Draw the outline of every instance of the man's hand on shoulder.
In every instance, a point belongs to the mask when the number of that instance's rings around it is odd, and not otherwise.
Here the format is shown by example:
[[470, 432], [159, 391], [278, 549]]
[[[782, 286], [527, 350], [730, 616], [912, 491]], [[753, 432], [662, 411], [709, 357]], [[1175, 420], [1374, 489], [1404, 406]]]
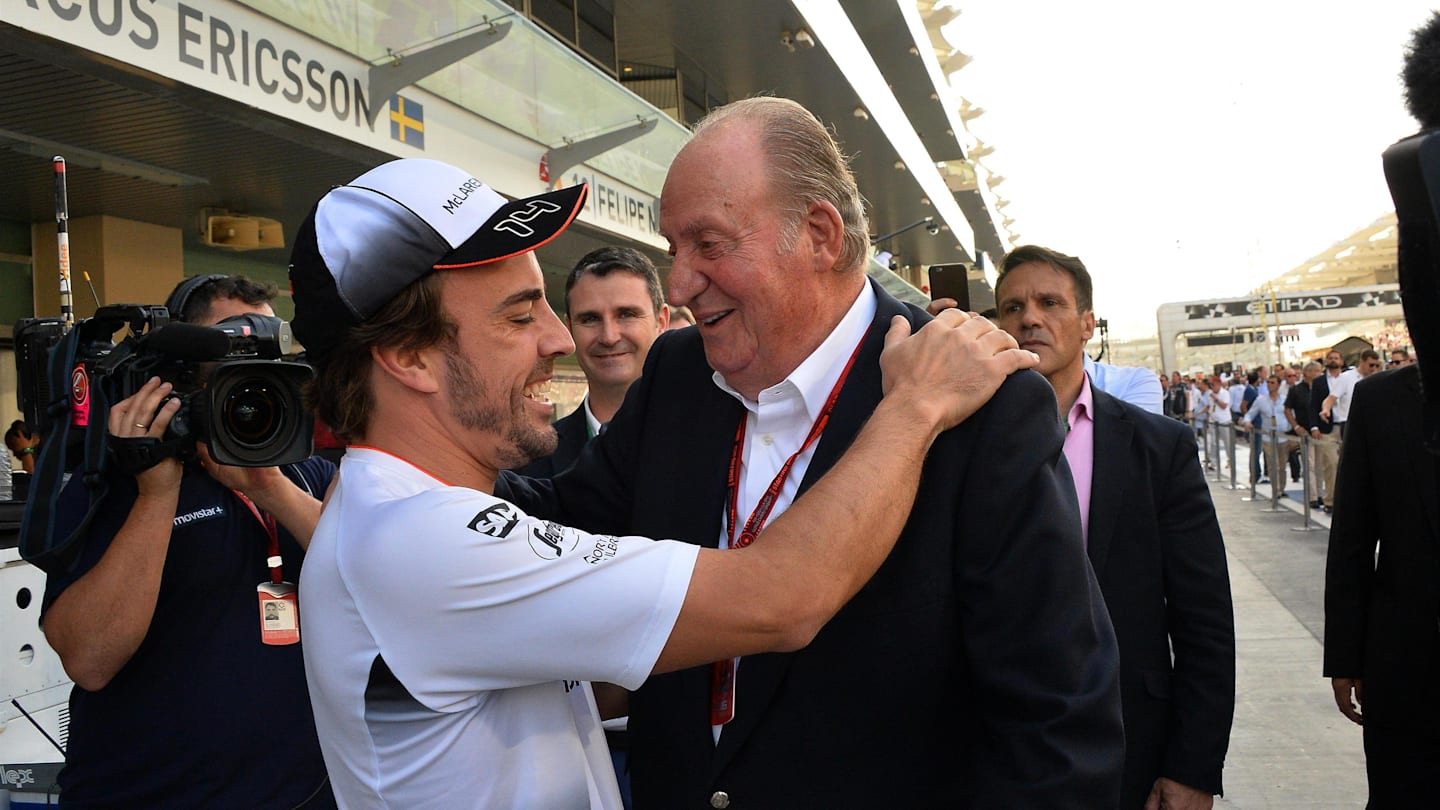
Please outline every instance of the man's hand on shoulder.
[[1161, 776], [1153, 786], [1144, 806], [1145, 810], [1208, 810], [1213, 807], [1214, 797], [1209, 793]]
[[1008, 376], [1016, 371], [1036, 367], [1039, 359], [1034, 353], [1019, 349], [1015, 339], [986, 320], [949, 308], [911, 336], [909, 322], [900, 316], [893, 317], [880, 360], [886, 399], [899, 401], [914, 408], [941, 431], [957, 426], [985, 404]]

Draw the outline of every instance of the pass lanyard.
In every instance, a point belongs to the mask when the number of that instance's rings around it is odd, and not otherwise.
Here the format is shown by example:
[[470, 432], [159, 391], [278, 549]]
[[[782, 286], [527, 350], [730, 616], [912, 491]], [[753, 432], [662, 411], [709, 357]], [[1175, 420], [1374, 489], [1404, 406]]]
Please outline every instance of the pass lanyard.
[[271, 581], [259, 583], [256, 588], [261, 642], [266, 645], [279, 646], [292, 645], [300, 642], [300, 635], [297, 590], [294, 584], [284, 581], [276, 521], [272, 514], [259, 510], [252, 500], [237, 490], [232, 490], [238, 499], [245, 505], [261, 524], [267, 536], [268, 546], [267, 565], [270, 569]]
[[261, 524], [268, 538], [268, 549], [267, 564], [270, 569], [272, 583], [278, 585], [284, 582], [278, 539], [278, 533], [275, 518], [267, 512], [262, 513], [254, 503], [244, 494], [237, 490], [232, 490], [236, 497], [247, 506], [250, 511]]
[[[736, 534], [741, 466], [748, 416], [742, 416], [736, 434], [727, 479], [727, 536], [730, 549], [739, 549], [750, 545], [758, 536], [774, 507], [795, 462], [822, 434], [845, 381], [864, 343], [863, 335], [841, 372], [820, 412], [800, 448], [787, 459], [756, 504], [737, 538]], [[724, 725], [734, 719], [736, 666], [733, 658], [711, 664], [711, 725]]]
[[740, 483], [740, 471], [748, 418], [742, 417], [737, 429], [727, 476], [727, 535], [730, 548], [745, 548], [756, 539], [772, 511], [795, 462], [822, 434], [835, 405], [839, 394], [864, 342], [863, 336], [849, 358], [820, 412], [801, 446], [784, 463], [753, 509], [737, 539], [735, 534], [738, 518], [738, 506]]

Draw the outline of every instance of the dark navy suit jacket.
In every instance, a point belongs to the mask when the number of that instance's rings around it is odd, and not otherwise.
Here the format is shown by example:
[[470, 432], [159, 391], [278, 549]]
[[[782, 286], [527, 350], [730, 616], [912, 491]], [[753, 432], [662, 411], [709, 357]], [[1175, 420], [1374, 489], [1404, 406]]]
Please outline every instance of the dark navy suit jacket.
[[[915, 507], [893, 552], [870, 582], [802, 651], [746, 657], [738, 670], [736, 716], [715, 745], [709, 721], [709, 667], [653, 676], [630, 700], [632, 781], [636, 808], [709, 808], [715, 791], [727, 792], [731, 809], [812, 807], [1115, 807], [1124, 757], [1114, 634], [1083, 547], [1073, 486], [1060, 460], [1064, 433], [1051, 388], [1037, 373], [1013, 374], [984, 408], [936, 441], [927, 459]], [[644, 373], [604, 435], [588, 444], [577, 464], [549, 485], [505, 477], [496, 492], [530, 511], [597, 531], [674, 538], [714, 548], [720, 536], [728, 460], [743, 407], [713, 384], [698, 331], [664, 334], [651, 348]], [[917, 326], [930, 317], [875, 287], [879, 308], [800, 488], [802, 493], [839, 459], [881, 397], [880, 353], [891, 316], [901, 314]]]
[[1144, 411], [1093, 387], [1094, 459], [1087, 552], [1100, 583], [1119, 644], [1121, 684], [1127, 752], [1121, 808], [1141, 808], [1156, 778], [1163, 776], [1213, 794], [1222, 792], [1221, 774], [1232, 725], [1235, 693], [1235, 640], [1233, 607], [1222, 535], [1198, 458], [1195, 434], [1180, 423]]
[[1324, 676], [1364, 679], [1365, 736], [1388, 729], [1401, 729], [1433, 736], [1440, 721], [1440, 642], [1436, 619], [1440, 614], [1440, 508], [1437, 493], [1437, 458], [1423, 449], [1423, 405], [1418, 364], [1365, 377], [1357, 383], [1340, 460], [1326, 570]]
[[558, 443], [555, 452], [549, 456], [538, 459], [515, 471], [519, 474], [534, 478], [552, 478], [570, 467], [579, 456], [588, 440], [587, 422], [583, 403], [574, 412], [555, 422], [554, 427], [558, 436]]

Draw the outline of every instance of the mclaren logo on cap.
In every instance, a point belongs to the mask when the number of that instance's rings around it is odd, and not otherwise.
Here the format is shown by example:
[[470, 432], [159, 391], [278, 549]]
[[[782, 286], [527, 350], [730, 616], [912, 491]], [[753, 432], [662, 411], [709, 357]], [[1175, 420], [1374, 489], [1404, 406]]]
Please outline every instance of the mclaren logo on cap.
[[443, 210], [453, 215], [457, 210], [470, 196], [484, 187], [483, 183], [472, 177], [459, 187], [442, 206]]
[[555, 213], [561, 210], [561, 206], [545, 200], [530, 200], [525, 210], [514, 211], [494, 225], [493, 230], [507, 232], [521, 238], [527, 238], [533, 235], [535, 231], [527, 224], [543, 214]]

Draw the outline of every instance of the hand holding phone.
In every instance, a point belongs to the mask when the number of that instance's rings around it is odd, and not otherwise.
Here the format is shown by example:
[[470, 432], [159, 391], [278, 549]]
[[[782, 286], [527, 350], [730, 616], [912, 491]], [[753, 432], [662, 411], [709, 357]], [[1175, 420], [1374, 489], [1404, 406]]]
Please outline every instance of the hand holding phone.
[[930, 295], [932, 299], [950, 298], [958, 302], [955, 308], [968, 312], [971, 308], [969, 291], [968, 266], [964, 264], [950, 264], [946, 265], [932, 265], [929, 269], [929, 277]]

